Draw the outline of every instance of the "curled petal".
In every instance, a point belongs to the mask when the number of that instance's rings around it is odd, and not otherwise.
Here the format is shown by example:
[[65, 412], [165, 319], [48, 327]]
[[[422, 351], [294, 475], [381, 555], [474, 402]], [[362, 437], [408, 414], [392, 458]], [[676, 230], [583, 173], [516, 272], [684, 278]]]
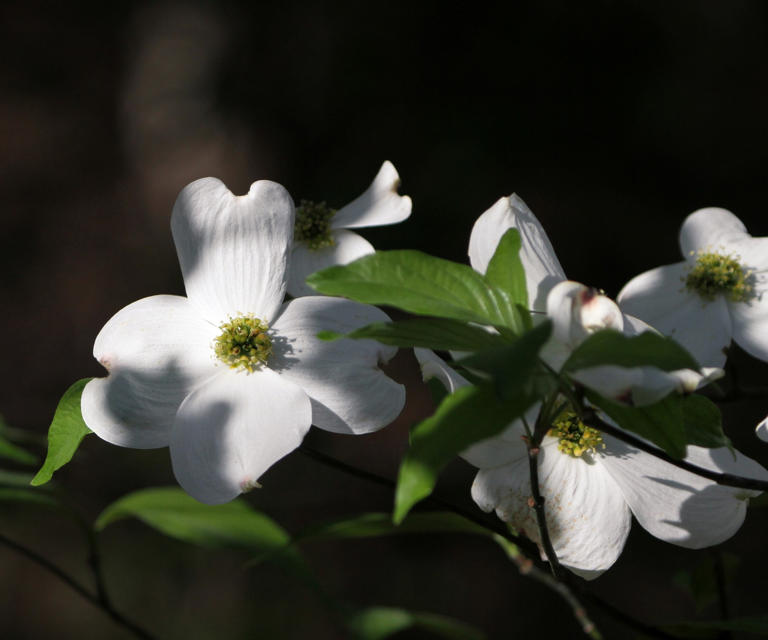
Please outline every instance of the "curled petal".
[[454, 393], [458, 388], [471, 384], [466, 379], [457, 372], [431, 350], [422, 348], [414, 348], [414, 353], [421, 368], [423, 380], [426, 381], [433, 378], [437, 378], [443, 385], [449, 393]]
[[343, 299], [318, 296], [307, 296], [287, 302], [273, 327], [276, 336], [273, 342], [273, 354], [268, 366], [307, 392], [312, 402], [312, 423], [331, 432], [360, 434], [375, 431], [387, 425], [397, 417], [404, 406], [405, 388], [391, 379], [378, 368], [379, 364], [388, 361], [397, 351], [396, 347], [383, 345], [372, 340], [341, 339], [329, 342], [317, 339], [317, 333], [326, 330], [344, 333], [374, 322], [385, 322], [390, 319], [377, 308]]
[[520, 258], [525, 270], [529, 302], [532, 310], [545, 311], [547, 295], [552, 287], [566, 277], [549, 240], [541, 224], [523, 201], [516, 194], [510, 196], [501, 198], [488, 210], [479, 217], [473, 226], [468, 251], [472, 268], [484, 274], [501, 238], [508, 229], [515, 228], [519, 231], [521, 238]]
[[756, 428], [756, 434], [758, 438], [768, 443], [768, 417], [767, 417], [759, 423]]
[[630, 368], [612, 365], [602, 365], [573, 372], [569, 374], [572, 379], [606, 397], [618, 402], [625, 403], [635, 406], [644, 406], [660, 401], [671, 392], [690, 393], [714, 380], [724, 376], [724, 370], [717, 368], [707, 368], [701, 373], [688, 369], [666, 372], [651, 366], [634, 367]]
[[725, 348], [730, 344], [732, 332], [731, 316], [725, 299], [720, 295], [711, 301], [706, 301], [685, 289], [684, 282], [688, 267], [685, 262], [655, 268], [636, 276], [619, 292], [618, 301], [622, 310], [647, 322], [660, 332], [675, 339], [691, 353], [702, 366], [721, 367], [725, 361]]
[[729, 251], [729, 247], [750, 237], [743, 223], [731, 212], [722, 208], [710, 207], [697, 210], [686, 217], [680, 231], [679, 240], [682, 253], [686, 260], [695, 261], [697, 252], [716, 252], [720, 250]]
[[[745, 518], [747, 499], [759, 492], [722, 486], [667, 463], [650, 454], [640, 451], [609, 435], [602, 434], [607, 448], [600, 453], [602, 462], [620, 488], [630, 508], [641, 525], [657, 538], [688, 548], [700, 548], [720, 543], [735, 534]], [[768, 472], [752, 459], [724, 448], [708, 449], [689, 445], [685, 459], [693, 464], [715, 471], [766, 480]]]
[[332, 229], [353, 228], [388, 225], [397, 223], [406, 219], [410, 216], [412, 205], [411, 199], [407, 196], [400, 196], [397, 192], [400, 182], [399, 175], [391, 162], [385, 160], [373, 182], [363, 194], [350, 203], [338, 210], [331, 222]]
[[188, 297], [211, 323], [219, 325], [231, 316], [250, 313], [269, 323], [282, 303], [286, 286], [286, 272], [294, 230], [294, 205], [288, 192], [279, 184], [268, 181], [254, 182], [246, 196], [234, 196], [220, 180], [205, 177], [188, 185], [180, 192], [173, 209], [171, 226]]
[[309, 249], [304, 242], [298, 242], [294, 245], [291, 258], [287, 290], [291, 296], [296, 297], [311, 295], [317, 295], [317, 292], [305, 283], [306, 278], [314, 272], [331, 266], [347, 264], [365, 255], [374, 253], [375, 249], [370, 243], [355, 232], [344, 230], [332, 231], [333, 245], [317, 249]]
[[[556, 439], [545, 437], [539, 456], [539, 480], [541, 493], [544, 498], [547, 524], [554, 550], [562, 564], [585, 578], [593, 578], [609, 568], [620, 555], [631, 527], [631, 516], [620, 490], [605, 469], [597, 461], [571, 457], [558, 451]], [[527, 536], [540, 543], [539, 532], [535, 512], [532, 506], [528, 460], [525, 456], [505, 466], [479, 471], [472, 486], [472, 497], [481, 508], [487, 511], [494, 510], [501, 519], [524, 531]]]
[[264, 368], [251, 373], [228, 370], [202, 385], [189, 396], [180, 407], [173, 427], [170, 450], [174, 473], [180, 485], [197, 500], [209, 504], [218, 504], [230, 501], [241, 493], [258, 486], [258, 480], [270, 466], [299, 446], [311, 425], [311, 406], [308, 396], [293, 383]]
[[582, 284], [570, 281], [564, 281], [553, 287], [547, 298], [547, 314], [553, 323], [553, 336], [555, 340], [574, 348], [591, 334], [602, 329], [614, 329], [619, 331], [623, 330], [623, 315], [616, 304], [606, 296], [600, 295], [593, 289]]
[[152, 448], [168, 446], [173, 421], [178, 407], [194, 387], [216, 373], [212, 344], [218, 330], [201, 317], [187, 299], [179, 296], [160, 295], [142, 299], [124, 308], [109, 320], [97, 337], [94, 346], [94, 357], [110, 372], [106, 378], [94, 379], [85, 386], [81, 401], [82, 415], [88, 427], [103, 439], [117, 445], [135, 448]]

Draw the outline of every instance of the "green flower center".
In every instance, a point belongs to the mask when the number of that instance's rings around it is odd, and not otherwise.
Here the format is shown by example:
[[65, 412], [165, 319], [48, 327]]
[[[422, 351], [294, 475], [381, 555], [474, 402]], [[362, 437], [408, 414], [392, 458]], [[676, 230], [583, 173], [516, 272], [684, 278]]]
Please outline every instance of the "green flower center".
[[312, 250], [317, 250], [335, 245], [331, 232], [331, 220], [336, 211], [327, 206], [325, 202], [318, 203], [302, 200], [296, 211], [294, 234], [294, 240], [303, 242]]
[[573, 411], [564, 411], [558, 418], [548, 432], [551, 437], [558, 438], [558, 450], [577, 459], [584, 454], [594, 452], [599, 448], [605, 448], [601, 434], [598, 430], [585, 425]]
[[711, 301], [719, 294], [727, 295], [731, 301], [744, 302], [752, 296], [753, 291], [750, 281], [751, 271], [746, 271], [735, 257], [712, 252], [700, 252], [696, 262], [689, 272], [685, 280], [685, 285], [687, 289], [701, 296], [704, 300]]
[[214, 341], [214, 350], [217, 358], [232, 368], [243, 368], [252, 372], [268, 361], [272, 351], [272, 341], [268, 333], [268, 325], [252, 315], [240, 316], [220, 325], [222, 332]]

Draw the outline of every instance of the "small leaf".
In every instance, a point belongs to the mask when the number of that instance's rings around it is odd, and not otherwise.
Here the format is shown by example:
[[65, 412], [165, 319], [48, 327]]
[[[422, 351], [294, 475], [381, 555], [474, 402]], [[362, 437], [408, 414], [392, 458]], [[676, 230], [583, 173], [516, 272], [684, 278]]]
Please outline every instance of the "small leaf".
[[350, 632], [355, 640], [382, 640], [406, 629], [413, 628], [428, 632], [436, 637], [452, 640], [481, 640], [485, 637], [483, 633], [468, 625], [445, 616], [422, 612], [412, 612], [404, 609], [389, 607], [372, 607], [358, 611], [347, 619], [347, 624]]
[[80, 403], [83, 390], [90, 378], [76, 381], [63, 395], [58, 405], [48, 432], [48, 451], [43, 465], [31, 482], [32, 486], [38, 486], [46, 483], [51, 480], [54, 472], [62, 467], [70, 461], [85, 436], [91, 432], [84, 422], [81, 414]]
[[693, 394], [682, 398], [682, 408], [687, 444], [708, 448], [726, 447], [733, 449], [732, 443], [722, 430], [722, 415], [718, 407], [710, 399], [698, 394]]
[[368, 304], [393, 306], [418, 315], [425, 315], [508, 328], [518, 333], [524, 329], [519, 309], [507, 292], [489, 284], [485, 277], [468, 266], [435, 257], [416, 251], [381, 251], [363, 257], [347, 265], [335, 266], [316, 272], [307, 278], [307, 283], [321, 293], [345, 297]]
[[647, 331], [635, 336], [626, 336], [617, 331], [607, 329], [596, 332], [590, 336], [575, 349], [562, 368], [563, 372], [571, 371], [604, 365], [613, 365], [625, 367], [653, 366], [665, 371], [684, 369], [699, 370], [699, 366], [695, 359], [680, 345], [672, 339]]
[[487, 361], [479, 357], [467, 361], [492, 372], [499, 379], [498, 383], [463, 387], [445, 398], [433, 415], [420, 423], [411, 431], [411, 446], [400, 467], [396, 489], [394, 521], [400, 524], [412, 506], [432, 492], [439, 472], [454, 457], [473, 443], [497, 435], [541, 397], [543, 388], [534, 382], [538, 379], [532, 374], [539, 365], [538, 352], [549, 337], [550, 325], [546, 323], [522, 336], [505, 349], [501, 363], [494, 358]]
[[372, 339], [385, 344], [403, 347], [419, 347], [440, 350], [475, 351], [501, 347], [509, 343], [503, 338], [480, 327], [445, 318], [414, 318], [405, 320], [383, 323], [374, 323], [355, 330], [345, 335], [326, 331], [320, 332], [317, 336], [325, 340], [340, 338], [361, 339]]
[[684, 420], [683, 399], [680, 395], [673, 393], [657, 403], [641, 407], [632, 407], [620, 404], [607, 399], [587, 389], [586, 397], [594, 405], [598, 407], [621, 427], [651, 441], [673, 457], [680, 459], [685, 457], [688, 435]]
[[513, 301], [526, 309], [528, 306], [527, 286], [524, 268], [519, 256], [521, 245], [521, 239], [518, 229], [510, 228], [504, 234], [498, 244], [495, 252], [489, 263], [485, 275], [489, 283], [509, 293]]

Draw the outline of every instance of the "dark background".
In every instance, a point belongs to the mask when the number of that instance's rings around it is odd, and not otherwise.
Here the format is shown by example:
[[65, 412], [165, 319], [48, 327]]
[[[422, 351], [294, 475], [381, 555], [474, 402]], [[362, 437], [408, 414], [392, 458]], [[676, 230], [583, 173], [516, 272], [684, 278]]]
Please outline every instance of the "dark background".
[[[103, 3], [97, 7], [10, 2], [3, 5], [0, 45], [0, 179], [2, 309], [0, 411], [11, 425], [44, 434], [61, 393], [76, 379], [103, 373], [91, 356], [93, 340], [107, 319], [124, 305], [153, 293], [184, 293], [169, 230], [170, 208], [181, 187], [200, 176], [218, 176], [236, 193], [245, 193], [253, 180], [268, 178], [284, 184], [294, 196], [343, 205], [364, 190], [385, 158], [393, 161], [414, 204], [412, 217], [402, 225], [363, 232], [379, 248], [416, 248], [464, 262], [471, 224], [499, 197], [517, 191], [542, 221], [570, 278], [601, 287], [612, 296], [639, 271], [680, 259], [676, 233], [686, 213], [714, 204], [732, 209], [755, 235], [768, 235], [765, 170], [768, 153], [768, 5], [762, 2], [581, 2], [468, 3], [451, 11], [446, 3], [290, 3], [227, 2]], [[242, 569], [242, 555], [202, 551], [161, 537], [135, 521], [107, 528], [102, 540], [108, 577], [118, 607], [165, 638], [337, 638], [341, 634], [313, 595], [273, 568]], [[568, 638], [579, 632], [562, 602], [520, 575], [489, 541], [447, 536], [314, 544], [306, 552], [331, 592], [358, 605], [395, 605], [453, 615], [485, 629], [491, 638], [530, 637], [538, 630]], [[0, 638], [128, 638], [103, 615], [26, 560], [0, 548]], [[248, 500], [292, 531], [322, 519], [391, 507], [391, 493], [294, 454], [271, 469]], [[624, 556], [591, 587], [609, 601], [653, 622], [688, 618], [696, 614], [691, 599], [671, 583], [671, 575], [708, 557], [658, 542], [635, 525]], [[167, 452], [119, 449], [90, 437], [57, 481], [91, 517], [128, 490], [173, 482]], [[409, 405], [395, 426], [363, 439], [313, 433], [313, 445], [377, 472], [394, 477], [409, 426], [430, 409], [410, 355], [401, 355], [392, 372], [409, 385]], [[86, 582], [84, 551], [74, 527], [29, 508], [1, 506], [0, 530], [39, 549]], [[765, 607], [765, 510], [754, 509], [739, 533], [723, 547], [744, 557], [735, 577], [736, 614], [755, 614]], [[726, 429], [739, 448], [767, 461], [751, 430], [767, 411], [764, 400], [726, 407]], [[458, 460], [442, 479], [437, 493], [468, 507], [472, 469]], [[737, 353], [736, 365], [762, 383], [768, 369]], [[608, 637], [627, 637], [614, 623], [594, 613]]]

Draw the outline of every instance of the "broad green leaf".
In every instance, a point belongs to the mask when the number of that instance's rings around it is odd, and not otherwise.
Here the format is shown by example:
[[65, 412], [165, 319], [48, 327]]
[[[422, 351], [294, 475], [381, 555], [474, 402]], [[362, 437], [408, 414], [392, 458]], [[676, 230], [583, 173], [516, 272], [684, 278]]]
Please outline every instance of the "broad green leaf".
[[509, 293], [513, 301], [523, 307], [528, 308], [527, 286], [524, 268], [519, 256], [521, 241], [519, 230], [510, 227], [504, 234], [500, 240], [495, 252], [489, 263], [485, 276], [489, 283]]
[[665, 371], [684, 369], [699, 370], [699, 365], [685, 349], [674, 340], [648, 331], [635, 336], [626, 336], [617, 331], [608, 329], [595, 332], [575, 349], [562, 368], [563, 372], [572, 371], [602, 365], [613, 365], [625, 367], [653, 366]]
[[533, 383], [541, 381], [539, 375], [534, 376], [534, 371], [538, 364], [538, 354], [551, 335], [552, 323], [547, 320], [514, 340], [496, 348], [483, 351], [462, 359], [457, 364], [473, 372], [482, 379], [493, 380], [497, 390], [503, 398], [509, 393], [514, 395], [521, 386], [527, 382]]
[[80, 401], [83, 389], [91, 378], [76, 381], [63, 395], [58, 405], [48, 432], [48, 451], [43, 465], [31, 482], [32, 486], [38, 486], [46, 483], [51, 480], [54, 472], [59, 469], [70, 461], [85, 436], [91, 432], [83, 421], [80, 408]]
[[469, 266], [430, 256], [417, 251], [404, 250], [379, 252], [361, 258], [347, 265], [330, 267], [315, 273], [307, 278], [307, 283], [321, 293], [345, 297], [364, 303], [393, 306], [418, 315], [425, 315], [508, 328], [519, 333], [524, 327], [520, 310], [508, 293], [489, 284], [483, 275], [476, 272]]
[[480, 351], [479, 350], [496, 348], [506, 345], [507, 341], [497, 334], [491, 333], [481, 327], [446, 318], [415, 318], [393, 322], [370, 324], [347, 334], [325, 331], [319, 333], [318, 337], [325, 340], [332, 340], [340, 338], [363, 339], [372, 339], [385, 344], [407, 347], [418, 347], [441, 350]]
[[95, 523], [95, 529], [100, 530], [119, 520], [132, 517], [137, 518], [166, 535], [183, 541], [205, 547], [238, 549], [257, 554], [283, 546], [288, 542], [289, 536], [283, 529], [267, 516], [253, 509], [244, 501], [238, 499], [226, 504], [213, 506], [200, 503], [177, 487], [161, 487], [136, 491], [117, 500], [102, 512]]
[[0, 458], [4, 458], [19, 463], [29, 465], [36, 465], [39, 461], [37, 456], [14, 444], [1, 435], [0, 436]]
[[688, 436], [684, 418], [683, 405], [683, 398], [679, 394], [673, 393], [657, 403], [642, 407], [632, 407], [620, 404], [607, 399], [587, 389], [586, 396], [592, 404], [598, 407], [624, 429], [637, 434], [649, 440], [673, 457], [680, 459], [685, 457]]
[[404, 630], [413, 628], [428, 632], [435, 637], [453, 640], [480, 640], [485, 637], [482, 632], [466, 624], [441, 615], [422, 612], [412, 612], [404, 609], [389, 607], [371, 607], [357, 612], [348, 618], [347, 623], [350, 632], [355, 640], [382, 640]]
[[[498, 383], [463, 387], [445, 398], [433, 415], [420, 423], [411, 431], [411, 446], [400, 467], [396, 489], [394, 517], [395, 523], [400, 523], [415, 503], [431, 494], [441, 469], [454, 457], [473, 443], [497, 435], [541, 397], [542, 388], [534, 383], [536, 377], [531, 375], [539, 363], [538, 352], [547, 339], [551, 327], [546, 323], [525, 334], [503, 352], [506, 359], [500, 363], [492, 358], [493, 367], [488, 366], [498, 378]], [[479, 359], [474, 361], [467, 359], [481, 366], [485, 363]]]
[[710, 399], [698, 394], [693, 394], [682, 398], [682, 409], [687, 443], [694, 445], [708, 448], [727, 447], [732, 449], [732, 443], [722, 430], [722, 416], [718, 407]]

